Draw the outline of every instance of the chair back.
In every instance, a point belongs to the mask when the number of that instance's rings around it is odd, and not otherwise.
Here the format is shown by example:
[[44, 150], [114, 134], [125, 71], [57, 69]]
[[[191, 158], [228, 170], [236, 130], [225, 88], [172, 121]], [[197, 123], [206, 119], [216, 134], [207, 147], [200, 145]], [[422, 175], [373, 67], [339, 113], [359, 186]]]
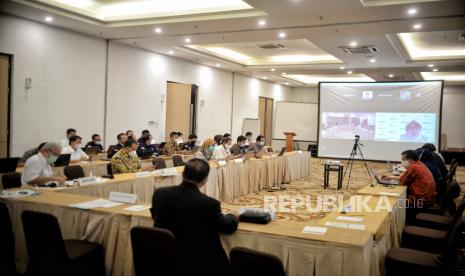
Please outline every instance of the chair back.
[[110, 145], [108, 148], [107, 152], [107, 156], [108, 158], [112, 158], [113, 154], [114, 156], [114, 152], [113, 152], [115, 147], [117, 146], [115, 145]]
[[152, 162], [155, 167], [155, 169], [163, 169], [167, 167], [166, 164], [165, 160], [163, 158], [159, 157], [155, 158], [154, 158]]
[[22, 183], [21, 182], [21, 174], [16, 172], [12, 172], [8, 173], [5, 173], [2, 177], [2, 181], [3, 189], [5, 189], [16, 188], [21, 187]]
[[463, 235], [462, 232], [464, 228], [465, 224], [465, 218], [461, 217], [460, 217], [453, 225], [451, 229], [448, 231], [446, 240], [446, 244], [441, 260], [444, 263], [452, 263], [456, 261], [457, 251], [457, 245], [460, 243], [458, 242], [460, 238], [463, 239]]
[[2, 271], [7, 275], [16, 275], [15, 260], [15, 240], [12, 228], [12, 225], [9, 213], [6, 204], [0, 203], [0, 257], [0, 266]]
[[455, 162], [455, 163], [451, 165], [450, 170], [449, 170], [447, 175], [446, 178], [447, 183], [451, 183], [453, 180], [456, 173], [457, 165], [458, 167], [458, 162]]
[[72, 165], [74, 166], [68, 166], [64, 168], [64, 173], [68, 180], [72, 180], [84, 177], [84, 172], [81, 166], [77, 165]]
[[183, 166], [184, 166], [184, 162], [182, 156], [178, 155], [174, 155], [172, 156], [173, 162], [174, 167]]
[[450, 214], [454, 214], [456, 210], [456, 205], [454, 201], [454, 199], [458, 197], [460, 194], [461, 189], [457, 182], [453, 181], [447, 185], [445, 194], [443, 199], [441, 203], [441, 209], [444, 213], [444, 211], [448, 211]]
[[253, 276], [257, 275], [278, 276], [285, 276], [285, 273], [283, 265], [280, 259], [273, 255], [245, 248], [240, 247], [236, 247], [231, 250], [230, 254], [231, 268], [231, 275], [236, 276]]
[[56, 273], [61, 273], [69, 260], [59, 224], [55, 216], [44, 213], [32, 211], [24, 211], [21, 215], [29, 260], [28, 271], [30, 271], [32, 275], [60, 275]]
[[177, 247], [175, 237], [169, 230], [153, 227], [135, 227], [130, 230], [133, 256], [133, 260], [136, 276], [167, 275], [177, 275], [176, 271], [178, 259]]
[[112, 167], [111, 163], [108, 163], [106, 166], [108, 176], [109, 175], [113, 175]]

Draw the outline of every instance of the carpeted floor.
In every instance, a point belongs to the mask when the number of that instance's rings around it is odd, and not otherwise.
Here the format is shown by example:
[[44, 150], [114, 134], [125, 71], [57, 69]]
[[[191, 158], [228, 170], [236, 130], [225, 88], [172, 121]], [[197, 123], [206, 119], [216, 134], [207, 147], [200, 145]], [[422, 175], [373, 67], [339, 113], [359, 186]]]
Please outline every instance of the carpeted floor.
[[[310, 196], [312, 204], [316, 204], [316, 196], [330, 194], [343, 196], [346, 198], [361, 188], [371, 183], [367, 170], [362, 161], [354, 161], [349, 190], [347, 190], [347, 183], [348, 173], [344, 181], [342, 191], [337, 191], [337, 172], [330, 172], [330, 187], [327, 189], [323, 189], [324, 162], [328, 159], [316, 158], [312, 158], [311, 163], [311, 171], [310, 176], [304, 178], [286, 185], [286, 189], [278, 191], [263, 191], [239, 197], [227, 202], [222, 203], [222, 206], [225, 211], [232, 210], [238, 210], [242, 207], [254, 207], [263, 208], [265, 196], [285, 197], [288, 196]], [[325, 212], [312, 213], [307, 211], [305, 207], [301, 208], [296, 208], [294, 212], [276, 212], [277, 219], [296, 221], [307, 221], [318, 220], [325, 216]], [[368, 167], [376, 169], [380, 176], [389, 169], [389, 164], [380, 162], [367, 162]], [[465, 193], [465, 167], [459, 167], [457, 170], [456, 178], [462, 187], [462, 194]], [[343, 161], [344, 165], [347, 166], [347, 161]], [[285, 198], [283, 199], [289, 201], [290, 199]]]

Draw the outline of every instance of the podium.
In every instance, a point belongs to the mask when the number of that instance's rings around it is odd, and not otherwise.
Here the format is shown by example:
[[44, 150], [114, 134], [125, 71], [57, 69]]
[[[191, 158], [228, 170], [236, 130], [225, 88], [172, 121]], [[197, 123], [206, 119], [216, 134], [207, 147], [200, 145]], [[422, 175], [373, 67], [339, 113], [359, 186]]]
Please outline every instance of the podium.
[[286, 152], [292, 152], [293, 150], [293, 137], [297, 135], [296, 134], [292, 132], [284, 132], [284, 133], [286, 137]]

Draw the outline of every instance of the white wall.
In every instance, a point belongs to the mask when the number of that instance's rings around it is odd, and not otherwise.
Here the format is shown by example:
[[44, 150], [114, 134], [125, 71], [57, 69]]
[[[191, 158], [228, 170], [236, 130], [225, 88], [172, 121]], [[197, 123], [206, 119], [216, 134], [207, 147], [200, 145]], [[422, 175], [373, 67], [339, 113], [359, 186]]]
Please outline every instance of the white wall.
[[[165, 134], [165, 102], [161, 104], [161, 94], [166, 95], [167, 81], [169, 81], [199, 85], [198, 109], [197, 118], [198, 123], [197, 134], [202, 139], [209, 137], [214, 133], [222, 133], [230, 131], [232, 87], [232, 73], [188, 62], [136, 48], [115, 42], [111, 42], [109, 52], [107, 111], [107, 144], [116, 142], [116, 134], [131, 128], [139, 135], [143, 129], [149, 129], [157, 141], [164, 140]], [[149, 126], [148, 121], [158, 122], [158, 126]], [[199, 106], [202, 100], [206, 101], [204, 106]]]
[[[442, 116], [442, 134], [447, 134], [447, 147], [465, 147], [465, 128], [462, 127], [465, 116], [465, 86], [444, 86]], [[292, 89], [289, 95], [291, 101], [301, 102], [307, 102], [318, 103], [318, 87], [297, 87]]]
[[[14, 156], [22, 155], [25, 150], [36, 146], [43, 141], [59, 141], [64, 138], [66, 128], [71, 127], [76, 128], [82, 137], [88, 137], [94, 132], [103, 132], [104, 85], [105, 79], [106, 42], [101, 39], [79, 34], [10, 16], [0, 15], [0, 53], [14, 54], [12, 86], [11, 147], [10, 153]], [[32, 89], [25, 90], [25, 77], [32, 77]]]
[[[289, 101], [288, 96], [291, 90], [289, 87], [263, 81], [238, 74], [235, 74], [234, 81], [233, 117], [231, 136], [236, 137], [242, 134], [242, 126], [244, 118], [258, 118], [259, 96], [275, 99], [274, 100], [275, 105], [277, 101]], [[254, 133], [255, 137], [260, 134]]]

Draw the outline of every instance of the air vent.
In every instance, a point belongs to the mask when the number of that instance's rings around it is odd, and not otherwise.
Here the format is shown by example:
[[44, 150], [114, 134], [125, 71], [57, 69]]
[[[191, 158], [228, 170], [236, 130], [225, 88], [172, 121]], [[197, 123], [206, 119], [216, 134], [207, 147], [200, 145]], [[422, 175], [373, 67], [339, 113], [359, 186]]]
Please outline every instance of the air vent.
[[262, 49], [281, 49], [285, 48], [285, 46], [281, 44], [277, 43], [268, 43], [266, 44], [256, 44], [256, 46]]
[[381, 76], [381, 80], [384, 81], [401, 81], [405, 80], [405, 77], [403, 76], [396, 76], [390, 77], [386, 75], [387, 76]]
[[377, 47], [375, 46], [361, 46], [359, 47], [341, 47], [344, 52], [348, 54], [367, 54], [378, 53], [379, 51]]

